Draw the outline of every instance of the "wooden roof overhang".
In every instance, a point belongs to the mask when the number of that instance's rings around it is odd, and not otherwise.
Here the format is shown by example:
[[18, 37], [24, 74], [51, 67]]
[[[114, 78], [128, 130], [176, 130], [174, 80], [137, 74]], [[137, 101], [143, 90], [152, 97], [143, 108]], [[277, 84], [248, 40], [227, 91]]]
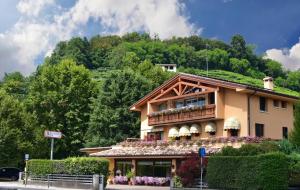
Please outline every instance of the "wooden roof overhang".
[[[223, 80], [207, 77], [183, 73], [180, 73], [168, 80], [160, 86], [155, 89], [139, 100], [130, 107], [130, 110], [135, 111], [141, 111], [140, 107], [147, 103], [148, 101], [155, 102], [155, 100], [151, 100], [149, 100], [160, 95], [162, 92], [168, 88], [172, 87], [172, 85], [177, 85], [173, 83], [181, 82], [182, 80], [186, 80], [196, 82], [199, 84], [204, 83], [202, 84], [208, 85], [236, 90], [238, 92], [240, 92], [252, 94], [261, 95], [274, 98], [282, 99], [288, 101], [295, 102], [299, 100], [299, 97], [292, 96], [276, 92], [269, 90], [256, 87], [248, 85]], [[161, 99], [158, 101], [163, 101], [171, 99], [178, 99], [178, 97], [166, 98], [165, 100]], [[195, 93], [191, 95], [196, 95]]]

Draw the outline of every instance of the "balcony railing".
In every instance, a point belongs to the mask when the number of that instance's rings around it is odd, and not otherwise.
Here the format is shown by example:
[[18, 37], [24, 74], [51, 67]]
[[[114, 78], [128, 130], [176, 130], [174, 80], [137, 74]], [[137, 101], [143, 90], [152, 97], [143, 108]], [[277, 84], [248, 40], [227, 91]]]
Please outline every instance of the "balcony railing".
[[215, 118], [215, 106], [216, 105], [212, 104], [211, 105], [199, 106], [187, 107], [175, 109], [171, 109], [158, 112], [154, 112], [148, 115], [148, 125], [151, 126], [159, 125], [176, 123], [192, 121], [199, 120], [214, 118]]

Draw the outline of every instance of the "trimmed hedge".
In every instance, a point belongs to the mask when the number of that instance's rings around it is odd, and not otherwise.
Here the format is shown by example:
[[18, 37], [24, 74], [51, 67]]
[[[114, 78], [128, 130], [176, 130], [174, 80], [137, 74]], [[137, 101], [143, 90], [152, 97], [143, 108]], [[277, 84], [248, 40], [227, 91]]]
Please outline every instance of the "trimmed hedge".
[[282, 153], [269, 153], [253, 156], [213, 156], [209, 158], [208, 162], [207, 175], [208, 183], [210, 188], [225, 189], [258, 189], [273, 190], [288, 189], [289, 162], [288, 158]]
[[34, 175], [58, 174], [83, 175], [88, 175], [99, 174], [103, 175], [107, 177], [108, 175], [109, 170], [108, 169], [109, 165], [109, 161], [105, 159], [88, 157], [75, 157], [73, 158], [69, 158], [62, 160], [36, 160], [38, 159], [29, 160], [28, 163], [27, 167], [29, 172]]

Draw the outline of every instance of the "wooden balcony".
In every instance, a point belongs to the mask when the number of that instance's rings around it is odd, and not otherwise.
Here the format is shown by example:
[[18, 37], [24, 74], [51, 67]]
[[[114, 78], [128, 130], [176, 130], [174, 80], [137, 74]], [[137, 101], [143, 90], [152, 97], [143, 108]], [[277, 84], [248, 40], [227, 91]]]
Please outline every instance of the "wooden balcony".
[[151, 126], [162, 125], [178, 123], [193, 121], [200, 121], [202, 120], [215, 118], [215, 104], [210, 104], [212, 105], [208, 105], [200, 107], [190, 107], [175, 109], [167, 110], [159, 112], [155, 112], [148, 115], [148, 125]]

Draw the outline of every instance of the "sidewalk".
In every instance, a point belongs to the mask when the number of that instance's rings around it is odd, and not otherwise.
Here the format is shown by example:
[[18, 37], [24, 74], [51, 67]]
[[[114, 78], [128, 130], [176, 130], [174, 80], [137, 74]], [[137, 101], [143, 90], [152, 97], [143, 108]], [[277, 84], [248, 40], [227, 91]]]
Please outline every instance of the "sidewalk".
[[[69, 190], [72, 188], [67, 188], [53, 187], [49, 187], [48, 189], [48, 186], [36, 185], [26, 185], [26, 186], [22, 184], [19, 182], [0, 182], [0, 190], [3, 189], [13, 189], [36, 190]], [[78, 190], [87, 190], [85, 189], [75, 189]]]

